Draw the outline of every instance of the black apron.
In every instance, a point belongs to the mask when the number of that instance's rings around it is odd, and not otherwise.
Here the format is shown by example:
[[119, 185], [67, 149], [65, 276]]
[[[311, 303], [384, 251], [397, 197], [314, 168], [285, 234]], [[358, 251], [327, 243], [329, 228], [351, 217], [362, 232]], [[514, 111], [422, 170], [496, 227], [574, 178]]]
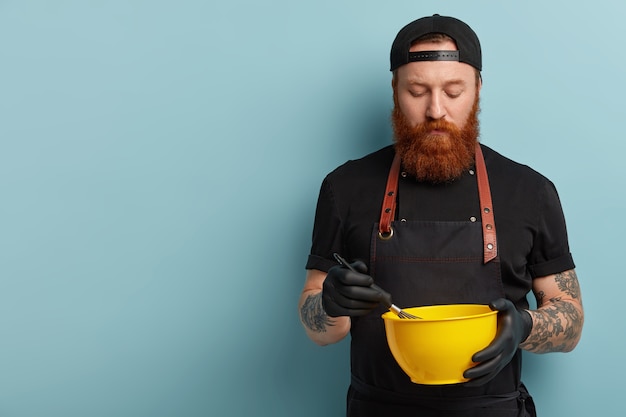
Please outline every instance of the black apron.
[[[494, 218], [488, 178], [480, 145], [476, 145], [476, 169], [481, 213], [468, 213], [468, 220], [451, 222], [395, 220], [400, 158], [396, 154], [390, 170], [380, 222], [374, 225], [371, 238], [370, 273], [380, 286], [392, 294], [395, 304], [401, 307], [465, 303], [486, 304], [505, 295], [501, 278]], [[353, 318], [351, 330], [351, 358], [352, 380], [348, 396], [348, 417], [371, 417], [384, 415], [403, 416], [473, 416], [471, 409], [479, 416], [517, 417], [526, 415], [523, 408], [532, 408], [532, 401], [520, 381], [521, 355], [519, 350], [510, 364], [501, 371], [498, 376], [483, 387], [467, 388], [459, 384], [434, 386], [414, 384], [396, 363], [387, 345], [382, 315], [386, 309], [381, 306], [366, 316]]]

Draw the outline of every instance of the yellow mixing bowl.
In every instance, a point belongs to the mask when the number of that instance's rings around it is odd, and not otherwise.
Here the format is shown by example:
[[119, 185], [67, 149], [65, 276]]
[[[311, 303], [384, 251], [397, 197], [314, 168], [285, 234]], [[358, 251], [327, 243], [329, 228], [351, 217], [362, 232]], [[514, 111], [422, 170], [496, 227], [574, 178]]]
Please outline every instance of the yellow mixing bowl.
[[406, 308], [402, 310], [423, 318], [421, 319], [402, 319], [392, 312], [388, 312], [382, 315], [385, 325], [388, 345], [396, 361], [414, 383], [433, 385], [462, 383], [468, 380], [462, 376], [464, 371], [476, 364], [470, 358], [477, 352], [485, 348], [495, 338], [497, 327], [497, 311], [492, 311], [487, 305], [465, 304], [443, 305]]

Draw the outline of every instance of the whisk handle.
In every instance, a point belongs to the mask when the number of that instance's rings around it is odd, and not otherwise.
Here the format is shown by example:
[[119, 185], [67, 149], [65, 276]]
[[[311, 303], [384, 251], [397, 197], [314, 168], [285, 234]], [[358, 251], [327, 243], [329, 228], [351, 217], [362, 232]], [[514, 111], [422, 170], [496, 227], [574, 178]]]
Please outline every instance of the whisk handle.
[[370, 288], [371, 288], [377, 291], [381, 294], [381, 300], [380, 300], [383, 305], [388, 308], [391, 308], [392, 304], [392, 298], [390, 294], [375, 284], [371, 284]]

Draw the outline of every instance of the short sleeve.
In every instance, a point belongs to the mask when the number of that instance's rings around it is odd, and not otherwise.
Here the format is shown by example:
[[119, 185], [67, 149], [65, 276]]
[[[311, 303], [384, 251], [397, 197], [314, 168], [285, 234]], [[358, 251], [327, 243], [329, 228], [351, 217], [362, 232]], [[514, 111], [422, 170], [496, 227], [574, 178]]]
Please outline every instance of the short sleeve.
[[576, 267], [570, 252], [565, 220], [560, 200], [557, 191], [552, 182], [546, 179], [543, 185], [538, 191], [535, 199], [537, 218], [534, 242], [528, 260], [528, 268], [533, 278], [545, 276], [565, 271]]
[[335, 252], [341, 253], [342, 249], [341, 245], [342, 239], [342, 225], [330, 181], [327, 176], [323, 182], [320, 191], [317, 204], [313, 229], [311, 250], [306, 265], [306, 269], [315, 269], [327, 272], [336, 263], [331, 255]]

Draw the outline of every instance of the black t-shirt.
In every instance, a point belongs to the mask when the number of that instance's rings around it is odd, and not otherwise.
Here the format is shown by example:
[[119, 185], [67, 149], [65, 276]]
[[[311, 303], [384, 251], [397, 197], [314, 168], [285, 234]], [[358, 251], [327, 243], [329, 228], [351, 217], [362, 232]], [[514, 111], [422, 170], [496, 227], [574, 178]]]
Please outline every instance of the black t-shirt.
[[[492, 196], [502, 276], [506, 296], [520, 307], [527, 307], [525, 296], [531, 289], [532, 279], [575, 268], [569, 249], [565, 221], [557, 192], [552, 182], [527, 166], [516, 163], [481, 144], [486, 162]], [[332, 252], [338, 252], [350, 260], [361, 259], [369, 266], [370, 243], [373, 224], [379, 221], [388, 173], [394, 154], [392, 145], [359, 159], [347, 162], [326, 176], [322, 184], [316, 211], [311, 251], [305, 268], [326, 271], [335, 264]], [[470, 168], [461, 178], [449, 183], [435, 185], [416, 181], [412, 176], [401, 175], [398, 189], [396, 220], [469, 221], [480, 218], [478, 192], [475, 170]]]

